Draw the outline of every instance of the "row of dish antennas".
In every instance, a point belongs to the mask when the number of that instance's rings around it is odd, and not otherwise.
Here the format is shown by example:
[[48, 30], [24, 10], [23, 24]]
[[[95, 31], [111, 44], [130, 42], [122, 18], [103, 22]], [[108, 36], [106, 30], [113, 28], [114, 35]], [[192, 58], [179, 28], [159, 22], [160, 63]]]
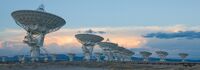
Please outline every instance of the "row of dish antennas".
[[[163, 62], [164, 62], [166, 57], [167, 57], [168, 53], [169, 52], [161, 51], [156, 51], [155, 53], [160, 57], [160, 61]], [[107, 32], [101, 31], [94, 31], [90, 29], [89, 30], [83, 31], [78, 31], [78, 33], [79, 33], [82, 34], [80, 33], [87, 34], [104, 34]], [[141, 51], [140, 54], [140, 56], [141, 54], [144, 60], [142, 61], [148, 61], [148, 58], [153, 54], [151, 52], [145, 51]], [[106, 56], [105, 53], [106, 52], [108, 51], [104, 51], [104, 53], [96, 52], [95, 53], [97, 61], [101, 61], [101, 56], [104, 55]], [[189, 55], [186, 53], [179, 53], [179, 55], [182, 59], [182, 62], [184, 62], [186, 57]], [[109, 57], [113, 57], [114, 54], [116, 52], [112, 52], [115, 51], [112, 47], [109, 52], [111, 52], [108, 54], [113, 54], [112, 56], [107, 56]], [[126, 48], [121, 47], [117, 47], [117, 50], [119, 50], [119, 48], [120, 48], [126, 51], [130, 51], [125, 49]], [[106, 42], [110, 43], [109, 42], [111, 43], [109, 40], [108, 38]], [[108, 49], [109, 46], [108, 45], [106, 49]], [[121, 51], [122, 53], [124, 52], [122, 51]], [[122, 57], [123, 56], [119, 57], [122, 58]], [[113, 42], [112, 44], [114, 44]]]
[[[57, 54], [53, 54], [49, 55], [44, 55], [42, 58], [42, 59], [37, 58], [33, 60], [34, 59], [29, 60], [32, 62], [39, 62], [40, 61], [45, 62], [49, 62], [50, 61], [55, 62], [57, 60], [56, 55]], [[18, 61], [22, 63], [24, 63], [29, 59], [24, 56], [18, 56]]]
[[[28, 61], [35, 62], [55, 62], [59, 59], [57, 59], [57, 54], [51, 54], [49, 55], [45, 55], [39, 58], [38, 58], [35, 60], [30, 59], [29, 61], [29, 58], [27, 56], [23, 55], [18, 55], [17, 57], [17, 61], [21, 63], [30, 62]], [[69, 60], [65, 59], [68, 61], [74, 61], [75, 53], [69, 53], [65, 56], [68, 56]], [[8, 62], [9, 61], [8, 58], [10, 57], [4, 56], [2, 57], [1, 58], [1, 62]], [[62, 59], [62, 61], [63, 61], [63, 60]]]
[[[144, 62], [148, 62], [149, 57], [153, 54], [152, 53], [147, 51], [140, 51], [140, 55], [142, 56]], [[44, 62], [51, 62], [49, 61], [55, 62], [57, 60], [56, 55], [57, 54], [51, 54], [50, 59], [49, 56], [44, 56], [43, 61]], [[166, 57], [168, 54], [167, 52], [163, 51], [156, 51], [155, 53], [160, 57], [160, 61], [163, 62], [164, 62]], [[22, 63], [25, 63], [27, 59], [24, 55], [20, 55], [22, 56], [18, 56], [18, 61]], [[103, 54], [104, 53], [96, 52], [94, 53], [97, 60], [97, 61], [101, 61], [101, 57]], [[67, 54], [69, 58], [69, 61], [74, 61], [74, 59], [76, 55], [75, 53], [69, 53]], [[182, 58], [182, 62], [185, 62], [185, 58], [190, 54], [184, 53], [179, 53], [178, 55]], [[2, 57], [1, 58], [1, 62], [7, 62], [8, 57], [4, 56]], [[39, 59], [36, 60], [39, 61]]]
[[80, 33], [91, 34], [105, 34], [107, 32], [103, 31], [94, 31], [91, 29], [84, 31], [79, 31], [76, 33]]
[[[165, 60], [168, 55], [168, 52], [164, 51], [156, 51], [155, 53], [159, 56], [160, 60], [160, 62], [165, 62], [167, 60]], [[140, 55], [143, 57], [143, 61], [146, 62], [147, 62], [149, 58], [152, 54], [151, 52], [145, 51], [140, 51]], [[185, 62], [186, 57], [190, 54], [184, 53], [180, 53], [178, 54], [182, 60], [182, 62]]]
[[[153, 54], [150, 52], [145, 51], [141, 51], [140, 54], [142, 57], [144, 62], [148, 62], [149, 57]], [[165, 62], [165, 59], [168, 54], [167, 52], [163, 51], [156, 51], [156, 53], [160, 58], [160, 62]], [[183, 63], [184, 61], [185, 63], [185, 58], [190, 54], [184, 53], [180, 53], [178, 54], [181, 58]], [[96, 52], [95, 55], [96, 55], [97, 61], [101, 61], [101, 57], [102, 53]]]
[[[142, 57], [144, 62], [148, 62], [149, 61], [149, 57], [153, 54], [151, 52], [145, 51], [140, 51], [139, 53]], [[156, 51], [155, 53], [159, 56], [160, 60], [158, 61], [163, 62], [167, 61], [165, 60], [168, 54], [167, 52], [163, 51]], [[190, 55], [186, 53], [180, 53], [178, 54], [182, 60], [181, 61], [181, 62], [185, 62], [186, 57]], [[97, 61], [101, 61], [101, 56], [104, 54], [102, 53], [96, 52], [95, 54]]]

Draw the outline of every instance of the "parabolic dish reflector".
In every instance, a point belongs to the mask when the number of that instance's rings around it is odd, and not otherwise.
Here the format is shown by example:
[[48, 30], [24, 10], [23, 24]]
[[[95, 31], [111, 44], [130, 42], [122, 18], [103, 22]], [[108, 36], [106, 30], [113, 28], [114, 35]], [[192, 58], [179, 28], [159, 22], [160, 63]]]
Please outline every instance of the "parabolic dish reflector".
[[98, 45], [102, 47], [107, 47], [111, 49], [117, 48], [118, 44], [113, 43], [109, 42], [99, 42]]
[[60, 17], [53, 14], [42, 11], [32, 10], [20, 10], [12, 12], [11, 16], [12, 14], [12, 16], [15, 20], [18, 25], [23, 28], [27, 31], [31, 31], [29, 30], [36, 32], [45, 32], [47, 33], [55, 31], [61, 28], [66, 23], [65, 20]]
[[132, 55], [136, 54], [135, 53], [129, 50], [127, 50], [127, 54]]
[[135, 53], [123, 47], [118, 47], [117, 50], [122, 53], [125, 54], [132, 55], [136, 54]]
[[98, 43], [96, 42], [101, 42], [104, 38], [100, 36], [92, 34], [76, 34], [75, 37], [82, 43], [89, 42]]
[[127, 50], [123, 47], [118, 47], [117, 49], [120, 51], [125, 51]]

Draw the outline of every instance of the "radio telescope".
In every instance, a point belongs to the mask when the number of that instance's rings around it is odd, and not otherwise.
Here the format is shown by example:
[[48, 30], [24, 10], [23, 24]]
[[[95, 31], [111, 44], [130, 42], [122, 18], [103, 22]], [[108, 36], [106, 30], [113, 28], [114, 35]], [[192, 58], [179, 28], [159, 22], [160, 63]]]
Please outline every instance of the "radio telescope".
[[111, 49], [113, 50], [113, 54], [115, 55], [116, 60], [123, 61], [125, 60], [126, 55], [124, 53], [125, 48], [117, 46], [119, 47]]
[[95, 55], [98, 62], [102, 61], [101, 60], [102, 53], [98, 52], [95, 52]]
[[51, 54], [52, 61], [55, 62], [57, 61], [57, 54], [53, 54], [55, 53]]
[[126, 53], [127, 62], [128, 61], [132, 61], [131, 57], [135, 54], [135, 53], [127, 49], [126, 50], [127, 55]]
[[44, 57], [44, 62], [48, 62], [49, 60], [48, 56], [46, 54]]
[[91, 30], [87, 31], [83, 32], [85, 33], [80, 33], [75, 35], [76, 39], [82, 44], [82, 48], [84, 56], [84, 59], [88, 61], [90, 61], [91, 57], [92, 57], [93, 47], [94, 47], [96, 43], [101, 42], [104, 38], [98, 35], [92, 33], [94, 32]]
[[113, 55], [112, 50], [113, 48], [118, 46], [118, 44], [109, 42], [109, 41], [105, 42], [100, 42], [97, 44], [101, 47], [99, 48], [102, 48], [105, 54], [105, 59], [108, 61], [112, 61], [113, 59]]
[[21, 63], [25, 63], [25, 56], [23, 55], [19, 55], [18, 57], [18, 61]]
[[74, 53], [68, 53], [69, 61], [74, 61], [74, 58], [76, 54]]
[[185, 62], [185, 58], [190, 54], [184, 53], [179, 53], [179, 55], [182, 59], [182, 62]]
[[2, 58], [1, 56], [1, 61], [3, 62], [7, 62], [7, 58], [9, 58], [7, 56], [3, 56]]
[[21, 62], [22, 62], [22, 60], [23, 56], [19, 55], [20, 56], [16, 56], [18, 57], [18, 61]]
[[126, 55], [124, 53], [124, 49], [126, 48], [120, 47], [118, 46], [117, 48], [113, 48], [112, 50], [114, 55], [115, 55], [116, 60], [124, 61]]
[[119, 61], [121, 57], [120, 51], [117, 49], [112, 49], [113, 56], [115, 61]]
[[168, 52], [162, 51], [156, 51], [156, 54], [160, 57], [160, 61], [163, 62], [164, 62], [166, 57], [168, 54]]
[[144, 59], [143, 61], [147, 62], [150, 55], [151, 57], [152, 53], [150, 52], [145, 51], [141, 51], [140, 53]]
[[31, 47], [30, 54], [33, 61], [34, 61], [39, 57], [40, 53], [40, 47], [43, 47], [43, 43], [44, 41], [45, 35], [51, 32], [57, 31], [58, 30], [63, 26], [64, 26], [66, 22], [65, 21], [64, 19], [60, 17], [53, 14], [49, 13], [45, 11], [44, 5], [40, 5], [36, 10], [18, 10], [11, 13], [13, 14], [11, 14], [15, 21], [17, 25], [18, 25], [27, 31], [27, 35], [25, 37], [23, 41]]
[[131, 54], [133, 53], [123, 47], [118, 46], [118, 47], [111, 49], [113, 50], [113, 54], [118, 55], [114, 57], [118, 59], [116, 60], [125, 61], [131, 61], [131, 56], [135, 53]]

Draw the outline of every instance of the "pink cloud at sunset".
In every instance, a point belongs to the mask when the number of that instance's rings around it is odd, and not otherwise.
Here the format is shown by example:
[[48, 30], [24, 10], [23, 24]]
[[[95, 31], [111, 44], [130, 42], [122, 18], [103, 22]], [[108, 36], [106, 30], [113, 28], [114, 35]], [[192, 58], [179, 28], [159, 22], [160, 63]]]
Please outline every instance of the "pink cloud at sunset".
[[[176, 25], [172, 26], [163, 26], [165, 27], [157, 26], [144, 26], [126, 27], [113, 27], [115, 28], [110, 27], [88, 28], [76, 28], [78, 29], [63, 28], [55, 32], [47, 34], [45, 38], [44, 46], [50, 45], [52, 44], [56, 44], [60, 46], [69, 47], [64, 45], [82, 46], [81, 45], [76, 39], [74, 36], [78, 31], [82, 31], [90, 29], [93, 29], [95, 31], [104, 31], [107, 33], [105, 34], [100, 35], [105, 38], [104, 41], [108, 38], [112, 41], [111, 42], [117, 43], [121, 46], [128, 48], [138, 48], [145, 44], [147, 41], [146, 39], [142, 37], [142, 35], [150, 32], [163, 31], [167, 32], [171, 32], [183, 30], [188, 30], [188, 27], [187, 27], [183, 25]], [[2, 32], [4, 34], [0, 36], [3, 42], [4, 41], [15, 41], [22, 42], [23, 39], [25, 34], [27, 33], [21, 29], [7, 29]], [[194, 26], [193, 29], [195, 29]]]
[[[136, 34], [133, 32], [131, 33], [127, 31], [131, 31], [132, 30], [127, 30], [115, 29], [117, 30], [106, 28], [90, 28], [92, 29], [95, 31], [104, 31], [108, 33], [104, 34], [101, 35], [100, 33], [100, 36], [104, 37], [104, 42], [108, 37], [111, 41], [112, 42], [117, 43], [121, 46], [128, 48], [136, 48], [141, 47], [139, 46], [145, 43], [145, 39], [137, 34]], [[79, 29], [72, 30], [63, 29], [63, 30], [62, 32], [62, 28], [60, 31], [47, 35], [45, 39], [45, 44], [47, 45], [53, 43], [55, 43], [61, 46], [68, 44], [68, 45], [71, 44], [75, 45], [76, 46], [81, 46], [81, 45], [76, 39], [74, 36], [79, 30]], [[80, 29], [81, 30], [85, 30], [90, 29], [88, 28], [86, 29]]]
[[[197, 45], [199, 41], [192, 41], [192, 42], [189, 40], [181, 40], [172, 39], [168, 40], [156, 39], [152, 38], [152, 39], [145, 38], [142, 36], [149, 33], [160, 32], [164, 32], [171, 33], [179, 31], [189, 30], [200, 31], [198, 27], [189, 27], [182, 25], [175, 25], [173, 26], [144, 26], [124, 27], [109, 27], [89, 28], [63, 28], [55, 32], [50, 33], [45, 36], [44, 47], [48, 52], [53, 53], [65, 53], [63, 54], [70, 53], [82, 53], [81, 45], [74, 36], [79, 31], [84, 31], [90, 29], [91, 29], [95, 31], [104, 31], [107, 33], [103, 34], [97, 34], [99, 35], [105, 38], [104, 39], [103, 41], [106, 41], [107, 38], [109, 38], [111, 42], [118, 43], [118, 45], [129, 49], [133, 49], [134, 52], [140, 51], [136, 49], [142, 49], [143, 51], [146, 47], [146, 50], [154, 52], [154, 51], [159, 49], [161, 50], [165, 50], [172, 51], [172, 49], [163, 47], [163, 45], [164, 43], [166, 47], [167, 46], [169, 45], [174, 47], [170, 47], [173, 48], [182, 48], [180, 46], [185, 46], [190, 45], [192, 44], [193, 46]], [[0, 55], [12, 55], [21, 54], [25, 53], [28, 54], [30, 47], [22, 42], [24, 37], [26, 33], [23, 29], [6, 29], [1, 32], [0, 35], [1, 40], [0, 41], [0, 50], [7, 50], [1, 52], [7, 52], [9, 51], [10, 53], [3, 54], [3, 53]], [[101, 51], [99, 47], [97, 46], [95, 46], [94, 51]], [[179, 47], [175, 47], [172, 45], [180, 45]], [[178, 51], [182, 51], [184, 50], [180, 50]], [[175, 41], [176, 43], [173, 42]], [[181, 42], [183, 41], [184, 43]]]

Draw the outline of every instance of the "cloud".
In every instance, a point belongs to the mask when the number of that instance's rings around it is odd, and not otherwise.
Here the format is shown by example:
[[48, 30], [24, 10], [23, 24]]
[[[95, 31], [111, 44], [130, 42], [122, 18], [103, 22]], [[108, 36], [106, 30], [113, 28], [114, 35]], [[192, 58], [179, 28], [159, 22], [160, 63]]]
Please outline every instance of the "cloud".
[[[169, 54], [168, 58], [179, 58], [178, 53], [187, 53], [191, 55], [187, 58], [195, 59], [199, 59], [200, 57], [199, 55], [200, 43], [199, 44], [200, 39], [190, 39], [192, 40], [184, 39], [164, 39], [154, 38], [150, 38], [146, 40], [148, 41], [143, 45], [145, 47], [138, 48], [134, 48], [132, 49], [136, 52], [143, 50], [149, 51], [155, 53], [153, 52], [160, 50], [169, 52], [170, 56]], [[158, 55], [154, 54], [153, 57], [158, 57], [156, 56]]]
[[154, 38], [167, 39], [178, 38], [191, 39], [200, 39], [200, 32], [192, 31], [180, 31], [176, 32], [160, 32], [154, 33], [150, 33], [144, 36], [144, 37], [149, 38]]
[[[119, 27], [103, 27], [79, 28], [62, 28], [59, 30], [55, 32], [47, 34], [45, 37], [45, 43], [44, 41], [45, 46], [50, 44], [55, 43], [60, 46], [63, 46], [68, 44], [69, 45], [81, 46], [81, 45], [76, 39], [74, 36], [78, 31], [82, 31], [90, 29], [92, 29], [95, 31], [104, 31], [107, 33], [105, 34], [99, 35], [105, 38], [105, 39], [109, 38], [112, 42], [118, 43], [118, 44], [127, 48], [136, 48], [140, 47], [144, 44], [146, 43], [146, 38], [142, 37], [141, 35], [147, 34], [155, 32], [162, 32], [160, 31], [169, 32], [174, 32], [182, 30], [182, 31], [184, 30], [195, 29], [194, 27], [190, 27], [183, 25], [174, 25], [172, 26], [137, 26]], [[9, 29], [9, 28], [0, 32], [0, 37], [2, 41], [15, 41], [22, 42], [23, 39], [26, 33], [25, 30], [21, 29]], [[64, 46], [66, 47], [68, 46]]]
[[1, 42], [0, 47], [1, 45], [0, 50], [0, 54], [1, 56], [5, 56], [18, 55], [16, 54], [20, 55], [24, 54], [28, 54], [28, 53], [30, 49], [30, 47], [29, 47], [25, 44], [21, 43], [23, 42], [11, 41], [1, 41], [0, 44]]
[[[77, 32], [81, 30], [82, 31], [90, 29], [92, 29], [95, 31], [105, 31], [108, 33], [104, 34], [100, 34], [100, 36], [104, 37], [105, 39], [109, 38], [112, 42], [118, 43], [121, 46], [123, 46], [127, 48], [135, 48], [139, 47], [145, 42], [144, 38], [139, 35], [137, 34], [139, 33], [135, 33], [134, 29], [128, 28], [122, 27], [124, 28], [117, 28], [119, 27], [113, 28], [107, 27], [105, 28], [81, 28], [71, 29], [63, 28], [55, 32], [50, 33], [45, 36], [44, 44], [44, 48], [48, 50], [49, 53], [66, 53], [70, 52], [77, 53], [82, 53], [81, 45], [74, 36]], [[26, 33], [23, 29], [6, 29], [2, 31], [0, 37], [1, 38], [0, 45], [0, 50], [1, 50], [0, 54], [3, 55], [13, 55], [20, 54], [16, 52], [24, 53], [28, 53], [30, 49], [27, 45], [22, 42], [23, 39]], [[101, 51], [98, 46], [95, 46], [94, 50], [97, 51]], [[7, 44], [12, 45], [10, 46], [6, 45], [2, 45], [7, 42]], [[19, 50], [24, 50], [27, 52], [23, 52]], [[14, 52], [12, 53], [5, 53], [7, 52]], [[23, 49], [22, 47], [23, 45]]]
[[[169, 57], [176, 56], [178, 59], [177, 53], [182, 52], [189, 52], [190, 56], [188, 57], [200, 58], [200, 57], [197, 57], [196, 53], [198, 53], [197, 46], [199, 46], [199, 39], [193, 39], [187, 40], [189, 39], [183, 39], [184, 41], [177, 39], [172, 38], [170, 39], [149, 38], [144, 38], [142, 35], [153, 33], [161, 32], [166, 33], [178, 33], [179, 31], [186, 32], [184, 31], [189, 31], [200, 32], [199, 28], [200, 27], [196, 26], [191, 27], [183, 25], [174, 25], [170, 26], [138, 26], [118, 27], [105, 27], [77, 28], [62, 28], [56, 32], [50, 33], [45, 36], [44, 48], [50, 53], [63, 53], [65, 54], [71, 52], [79, 54], [82, 53], [81, 45], [76, 39], [74, 36], [78, 31], [82, 31], [90, 29], [92, 29], [95, 31], [104, 31], [107, 33], [105, 34], [101, 34], [99, 35], [105, 38], [104, 42], [107, 38], [109, 38], [111, 42], [118, 43], [119, 45], [132, 50], [137, 53], [138, 52], [142, 50], [145, 50], [153, 52], [157, 50], [162, 50], [166, 51], [171, 52], [169, 56]], [[28, 54], [30, 49], [27, 45], [22, 43], [22, 41], [26, 33], [23, 29], [5, 29], [0, 32], [0, 55], [15, 55], [19, 53], [20, 54]], [[101, 49], [97, 46], [95, 46], [94, 51], [94, 52], [101, 51]], [[5, 41], [12, 45], [13, 46], [7, 46], [3, 45]], [[152, 55], [156, 57], [158, 56], [156, 55]]]

